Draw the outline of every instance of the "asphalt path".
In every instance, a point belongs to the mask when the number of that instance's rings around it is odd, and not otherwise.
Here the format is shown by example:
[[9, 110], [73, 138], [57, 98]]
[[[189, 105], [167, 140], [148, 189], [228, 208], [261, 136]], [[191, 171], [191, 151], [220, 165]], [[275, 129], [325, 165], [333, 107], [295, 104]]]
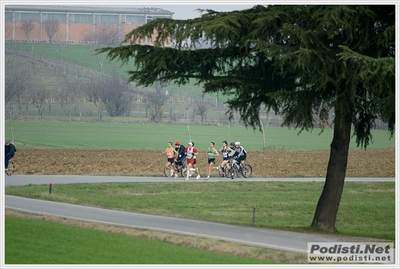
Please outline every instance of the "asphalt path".
[[[307, 253], [307, 242], [351, 242], [368, 241], [368, 239], [354, 238], [350, 237], [294, 232], [260, 228], [240, 226], [178, 218], [149, 215], [77, 205], [5, 195], [5, 208], [38, 214], [47, 214], [72, 219], [110, 224], [127, 227], [154, 230], [177, 234], [216, 239], [256, 246], [286, 251]], [[124, 182], [180, 182], [187, 184], [194, 182], [200, 182], [209, 183], [223, 181], [232, 181], [231, 179], [212, 179], [207, 182], [203, 179], [197, 180], [193, 179], [186, 181], [181, 178], [176, 180], [163, 177], [139, 177], [117, 176], [45, 176], [39, 175], [31, 176], [14, 175], [5, 177], [5, 186], [37, 184], [52, 184], [89, 183]], [[246, 179], [240, 178], [233, 181], [296, 181], [303, 182], [324, 181], [324, 178], [254, 178]], [[394, 182], [395, 178], [346, 178], [347, 181], [388, 182]]]

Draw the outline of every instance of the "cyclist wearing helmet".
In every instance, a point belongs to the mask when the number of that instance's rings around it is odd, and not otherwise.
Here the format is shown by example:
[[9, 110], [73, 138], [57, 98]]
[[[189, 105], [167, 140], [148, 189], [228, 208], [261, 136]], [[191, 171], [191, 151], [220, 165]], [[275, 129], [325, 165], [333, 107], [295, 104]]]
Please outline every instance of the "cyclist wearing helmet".
[[230, 143], [230, 147], [233, 151], [235, 148], [235, 143], [233, 142]]
[[241, 161], [246, 160], [247, 155], [247, 151], [241, 146], [240, 147], [240, 142], [235, 142], [235, 148], [234, 152], [232, 156], [233, 160], [235, 160], [238, 164], [240, 168], [241, 162]]

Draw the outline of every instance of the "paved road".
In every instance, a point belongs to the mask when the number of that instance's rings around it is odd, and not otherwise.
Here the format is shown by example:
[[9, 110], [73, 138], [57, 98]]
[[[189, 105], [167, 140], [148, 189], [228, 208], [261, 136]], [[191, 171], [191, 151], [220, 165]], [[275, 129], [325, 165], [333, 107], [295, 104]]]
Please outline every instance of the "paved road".
[[[307, 253], [307, 242], [352, 242], [359, 241], [359, 238], [312, 234], [291, 232], [260, 228], [246, 227], [217, 223], [176, 218], [133, 213], [83, 206], [11, 196], [5, 195], [5, 207], [33, 213], [56, 215], [62, 217], [87, 221], [98, 222], [135, 228], [142, 228], [192, 236], [213, 238], [256, 246], [289, 251]], [[119, 177], [97, 176], [26, 176], [14, 175], [5, 178], [5, 186], [16, 185], [39, 184], [63, 184], [83, 182], [89, 183], [108, 182], [161, 182], [174, 181], [173, 179], [150, 177]], [[322, 181], [325, 179], [313, 178], [308, 179], [304, 178], [282, 179], [274, 178], [276, 179], [246, 179], [244, 180], [265, 181]], [[349, 181], [394, 181], [394, 178], [368, 178], [358, 179], [345, 179]], [[186, 181], [177, 179], [176, 181], [187, 183], [199, 181], [207, 183], [218, 181], [192, 180]], [[232, 181], [229, 179], [219, 179], [219, 181]]]
[[[172, 178], [160, 177], [142, 177], [120, 176], [79, 176], [57, 175], [34, 175], [30, 176], [20, 175], [5, 176], [5, 186], [16, 185], [41, 184], [59, 184], [82, 183], [96, 183], [119, 182], [166, 182], [183, 181], [185, 180], [181, 177], [176, 180]], [[282, 181], [305, 182], [323, 182], [326, 178], [246, 178], [248, 179], [240, 178], [235, 178], [233, 181]], [[394, 182], [396, 178], [346, 178], [346, 181], [351, 182], [357, 181], [380, 182]], [[197, 180], [192, 178], [188, 181], [184, 181], [187, 183], [194, 182], [215, 182], [232, 181], [230, 178], [212, 178], [208, 181], [203, 179]]]

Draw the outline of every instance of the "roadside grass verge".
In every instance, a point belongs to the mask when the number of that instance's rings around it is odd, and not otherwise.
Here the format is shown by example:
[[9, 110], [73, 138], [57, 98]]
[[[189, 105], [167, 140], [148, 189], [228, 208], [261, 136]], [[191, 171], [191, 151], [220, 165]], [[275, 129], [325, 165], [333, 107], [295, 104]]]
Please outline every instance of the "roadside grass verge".
[[[93, 206], [139, 213], [177, 217], [251, 226], [253, 219], [253, 206], [256, 205], [256, 213], [255, 226], [308, 232], [313, 231], [310, 227], [317, 203], [323, 187], [323, 182], [204, 182], [140, 183], [84, 184], [69, 184], [53, 185], [51, 195], [46, 185], [9, 186], [5, 188], [5, 194], [25, 197]], [[352, 182], [346, 182], [337, 218], [336, 226], [340, 234], [344, 235], [394, 240], [395, 236], [395, 183], [387, 182], [380, 183]]]
[[176, 245], [168, 242], [163, 242], [117, 233], [39, 220], [9, 216], [5, 216], [5, 228], [6, 232], [5, 239], [5, 264], [12, 264], [262, 264], [275, 263], [271, 261], [208, 251]]

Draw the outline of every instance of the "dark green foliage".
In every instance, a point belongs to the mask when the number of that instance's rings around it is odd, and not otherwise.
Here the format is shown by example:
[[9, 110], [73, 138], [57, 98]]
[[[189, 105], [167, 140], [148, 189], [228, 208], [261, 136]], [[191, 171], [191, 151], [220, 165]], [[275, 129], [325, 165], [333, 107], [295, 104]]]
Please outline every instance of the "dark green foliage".
[[[374, 120], [378, 118], [388, 123], [389, 129], [393, 135], [395, 118], [394, 84], [395, 70], [394, 28], [395, 18], [395, 6], [386, 5], [360, 6], [345, 6], [341, 5], [329, 6], [314, 5], [308, 6], [286, 6], [257, 6], [248, 10], [229, 12], [216, 12], [209, 10], [201, 17], [190, 20], [157, 19], [129, 33], [124, 40], [131, 45], [105, 48], [98, 52], [108, 52], [109, 59], [119, 59], [124, 63], [133, 59], [137, 69], [129, 72], [130, 80], [146, 86], [158, 80], [173, 81], [179, 84], [186, 84], [191, 77], [204, 85], [204, 92], [219, 92], [228, 96], [229, 112], [239, 111], [242, 119], [246, 124], [255, 127], [259, 124], [259, 110], [265, 108], [281, 114], [284, 118], [284, 125], [293, 126], [308, 130], [315, 126], [315, 115], [323, 124], [329, 120], [329, 112], [333, 109], [335, 113], [335, 124], [340, 127], [347, 121], [352, 121], [358, 144], [365, 147], [370, 143]], [[154, 32], [159, 34], [153, 40], [155, 45], [143, 45], [138, 41], [151, 38]], [[199, 40], [211, 46], [207, 48], [197, 48]], [[168, 46], [172, 39], [174, 46]]]

